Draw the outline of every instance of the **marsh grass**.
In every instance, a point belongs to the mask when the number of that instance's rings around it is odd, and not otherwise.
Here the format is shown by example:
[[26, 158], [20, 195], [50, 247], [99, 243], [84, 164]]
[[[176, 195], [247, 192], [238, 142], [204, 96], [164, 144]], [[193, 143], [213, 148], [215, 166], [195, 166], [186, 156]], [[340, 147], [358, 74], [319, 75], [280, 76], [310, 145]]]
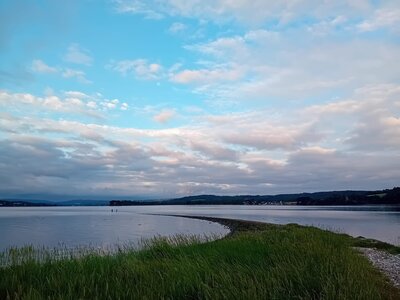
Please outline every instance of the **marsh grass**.
[[[169, 238], [157, 238], [144, 243], [141, 250], [122, 249], [112, 254], [102, 255], [95, 253], [86, 253], [82, 256], [59, 259], [50, 258], [40, 262], [31, 258], [0, 270], [0, 299], [399, 299], [399, 293], [388, 284], [385, 278], [373, 268], [369, 262], [352, 248], [354, 241], [346, 235], [334, 233], [314, 228], [294, 225], [253, 225], [248, 222], [237, 225], [235, 233], [225, 238], [207, 242], [197, 237], [180, 236]], [[27, 249], [17, 255], [30, 257], [32, 249]]]
[[182, 246], [208, 242], [223, 238], [224, 236], [220, 234], [211, 234], [207, 235], [185, 235], [163, 236], [157, 235], [151, 238], [146, 238], [133, 243], [127, 243], [102, 246], [90, 245], [75, 247], [67, 247], [64, 243], [52, 248], [46, 247], [35, 247], [31, 245], [20, 247], [11, 247], [0, 253], [0, 268], [27, 264], [28, 263], [50, 263], [67, 259], [81, 259], [87, 256], [102, 256], [113, 255], [123, 253], [132, 253], [152, 248], [162, 243], [166, 243], [172, 246]]

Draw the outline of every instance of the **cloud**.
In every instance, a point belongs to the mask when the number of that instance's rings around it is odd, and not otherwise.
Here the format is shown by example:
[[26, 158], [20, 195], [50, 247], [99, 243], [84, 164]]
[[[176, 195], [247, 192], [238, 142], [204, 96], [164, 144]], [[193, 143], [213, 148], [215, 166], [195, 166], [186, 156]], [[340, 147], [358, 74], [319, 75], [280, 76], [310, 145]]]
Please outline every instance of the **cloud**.
[[[399, 7], [396, 1], [339, 0], [335, 1], [196, 0], [192, 1], [170, 0], [164, 1], [112, 0], [116, 13], [134, 14], [154, 19], [164, 19], [151, 25], [164, 26], [159, 33], [185, 34], [186, 45], [176, 52], [178, 61], [165, 60], [135, 57], [131, 59], [110, 61], [105, 68], [129, 79], [163, 81], [159, 90], [165, 96], [176, 101], [157, 105], [154, 99], [142, 98], [151, 90], [151, 85], [141, 82], [129, 97], [136, 100], [135, 106], [122, 98], [124, 89], [109, 97], [94, 93], [71, 90], [56, 92], [50, 89], [42, 96], [27, 91], [20, 93], [0, 89], [0, 195], [22, 193], [56, 193], [80, 195], [153, 195], [158, 198], [195, 193], [215, 193], [222, 194], [295, 192], [330, 189], [370, 189], [397, 185], [400, 179], [400, 86], [400, 46], [396, 39]], [[52, 65], [42, 56], [35, 56], [6, 66], [8, 71], [0, 71], [0, 78], [30, 78], [31, 73], [52, 74], [89, 84], [86, 67], [93, 65], [92, 53], [76, 43], [70, 45], [63, 57], [65, 66]], [[99, 89], [109, 94], [111, 86], [104, 85]], [[136, 21], [139, 16], [123, 16]]]
[[78, 91], [66, 91], [64, 94], [68, 97], [84, 99], [86, 99], [90, 98], [90, 96], [82, 92]]
[[[176, 82], [183, 84], [194, 84], [198, 87], [194, 91], [215, 103], [221, 102], [258, 100], [266, 102], [277, 98], [293, 100], [299, 100], [311, 97], [324, 97], [333, 93], [349, 93], [356, 88], [368, 84], [377, 84], [387, 82], [395, 82], [399, 76], [400, 46], [393, 42], [383, 42], [379, 40], [358, 39], [345, 42], [333, 39], [328, 40], [323, 37], [313, 37], [301, 30], [304, 35], [300, 43], [297, 30], [291, 33], [284, 34], [265, 30], [250, 30], [244, 34], [218, 38], [207, 42], [185, 46], [188, 50], [197, 52], [208, 64], [206, 69], [202, 66], [198, 68], [186, 69], [174, 73], [171, 79]], [[233, 80], [235, 84], [228, 83]]]
[[[101, 104], [104, 108], [109, 109], [113, 109], [117, 108], [118, 104], [119, 106], [120, 101], [117, 99], [107, 100], [107, 99], [103, 101], [102, 100]], [[125, 106], [121, 106], [121, 108], [126, 106], [124, 105]]]
[[386, 8], [383, 8], [376, 11], [374, 13], [371, 17], [358, 24], [357, 27], [360, 31], [365, 32], [374, 31], [379, 29], [386, 28], [399, 32], [400, 20], [400, 8], [396, 7], [390, 7]]
[[38, 97], [28, 93], [10, 93], [4, 90], [0, 92], [0, 105], [6, 109], [10, 109], [14, 108], [20, 110], [29, 107], [40, 110], [45, 111], [74, 112], [92, 115], [96, 115], [94, 111], [86, 110], [84, 103], [81, 99], [75, 97], [71, 97], [61, 98], [57, 96], [53, 95], [49, 95], [44, 97]]
[[62, 72], [62, 76], [66, 78], [73, 78], [77, 79], [80, 83], [88, 84], [92, 83], [91, 81], [86, 78], [86, 75], [84, 71], [71, 69], [67, 68]]
[[125, 102], [121, 104], [118, 99], [114, 99], [110, 100], [98, 95], [93, 96], [77, 91], [66, 91], [63, 96], [58, 96], [51, 94], [42, 97], [27, 93], [11, 93], [4, 90], [0, 90], [0, 107], [3, 107], [3, 111], [12, 110], [20, 111], [27, 113], [26, 108], [33, 113], [51, 111], [63, 113], [85, 115], [96, 118], [103, 118], [103, 112], [110, 110], [117, 109], [125, 110], [129, 108], [129, 105]]
[[[0, 142], [0, 176], [4, 184], [0, 188], [0, 194], [10, 194], [25, 191], [44, 193], [58, 193], [78, 195], [123, 195], [142, 194], [166, 197], [194, 193], [240, 194], [250, 192], [256, 194], [341, 189], [371, 189], [396, 185], [400, 177], [400, 158], [397, 150], [400, 146], [400, 86], [394, 84], [366, 85], [348, 98], [338, 99], [325, 104], [307, 106], [302, 109], [285, 110], [282, 114], [265, 110], [246, 112], [212, 114], [202, 113], [193, 123], [181, 126], [158, 129], [113, 126], [54, 118], [50, 114], [40, 118], [31, 107], [60, 111], [68, 109], [88, 109], [90, 101], [96, 102], [97, 110], [122, 108], [121, 100], [115, 99], [95, 101], [89, 95], [76, 91], [65, 92], [66, 99], [52, 96], [42, 98], [27, 94], [0, 93], [0, 105], [7, 108], [0, 118], [0, 128], [2, 135]], [[16, 104], [16, 100], [20, 101], [19, 114], [9, 107]], [[46, 164], [38, 163], [45, 160]]]
[[41, 60], [35, 59], [37, 60], [33, 60], [32, 65], [32, 71], [36, 73], [57, 73], [58, 71], [58, 69], [54, 67], [51, 67], [45, 63]]
[[153, 120], [160, 123], [166, 123], [170, 121], [170, 120], [176, 116], [176, 111], [172, 109], [163, 109], [162, 111], [157, 114], [153, 117]]
[[184, 84], [193, 83], [205, 83], [209, 84], [224, 81], [237, 81], [243, 77], [243, 72], [240, 67], [236, 66], [228, 67], [221, 67], [215, 66], [209, 69], [185, 70], [181, 71], [172, 75], [171, 80], [175, 82]]
[[393, 84], [382, 84], [368, 86], [358, 89], [351, 98], [321, 105], [314, 105], [306, 109], [304, 113], [311, 116], [318, 116], [318, 122], [317, 126], [321, 128], [335, 124], [335, 126], [327, 129], [333, 140], [336, 139], [342, 143], [342, 147], [363, 153], [381, 153], [393, 151], [400, 146], [400, 130], [398, 117], [400, 113], [399, 101], [400, 97], [400, 86]]
[[122, 103], [120, 109], [124, 111], [128, 110], [129, 108], [129, 107], [128, 103], [124, 103], [126, 102]]
[[33, 60], [31, 68], [33, 72], [40, 74], [56, 74], [60, 75], [65, 78], [71, 79], [71, 78], [75, 79], [81, 83], [85, 84], [89, 84], [93, 82], [86, 78], [86, 74], [84, 71], [67, 68], [63, 69], [64, 68], [59, 68], [51, 67], [41, 60]]
[[68, 48], [66, 53], [64, 57], [64, 60], [71, 63], [84, 65], [89, 66], [92, 64], [93, 60], [88, 50], [84, 49], [79, 46], [79, 44], [71, 44]]
[[177, 22], [175, 22], [169, 27], [168, 32], [169, 32], [173, 34], [177, 34], [186, 30], [187, 28], [187, 26], [185, 24]]
[[131, 60], [111, 61], [106, 67], [112, 70], [120, 73], [125, 76], [129, 74], [133, 74], [136, 78], [146, 80], [152, 80], [157, 79], [161, 77], [163, 68], [160, 64], [154, 63], [150, 63], [145, 59], [137, 59], [135, 60]]
[[315, 23], [311, 25], [307, 28], [307, 31], [317, 36], [327, 36], [331, 34], [336, 30], [339, 28], [346, 26], [351, 26], [348, 24], [348, 20], [345, 16], [340, 15], [328, 20], [324, 20], [317, 23]]
[[277, 21], [281, 24], [284, 24], [301, 19], [307, 18], [320, 19], [340, 15], [357, 16], [366, 14], [373, 8], [369, 0], [351, 1], [340, 0], [336, 1], [322, 1], [317, 2], [312, 0], [292, 1], [281, 1], [275, 2], [260, 0], [255, 0], [251, 1], [247, 0], [234, 1], [226, 0], [180, 1], [182, 0], [154, 1], [124, 0], [118, 0], [114, 2], [117, 11], [121, 13], [141, 14], [149, 18], [160, 18], [166, 15], [175, 16], [177, 15], [192, 18], [196, 18], [210, 20], [218, 22], [232, 20], [247, 24], [257, 24], [269, 21]]
[[154, 10], [152, 6], [145, 2], [140, 0], [114, 0], [115, 8], [118, 13], [143, 14], [146, 18], [151, 19], [159, 19], [163, 18], [163, 13], [159, 12], [156, 10]]

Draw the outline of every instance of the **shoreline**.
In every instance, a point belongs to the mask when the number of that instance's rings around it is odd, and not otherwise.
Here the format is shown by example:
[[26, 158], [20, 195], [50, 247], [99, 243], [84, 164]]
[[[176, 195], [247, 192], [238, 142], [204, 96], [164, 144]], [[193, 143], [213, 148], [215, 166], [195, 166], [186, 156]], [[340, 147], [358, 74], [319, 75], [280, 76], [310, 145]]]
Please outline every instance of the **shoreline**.
[[[400, 245], [397, 245], [382, 241], [377, 239], [364, 237], [365, 236], [353, 236], [347, 233], [343, 232], [338, 232], [324, 228], [319, 227], [311, 225], [305, 225], [296, 223], [278, 224], [265, 222], [236, 219], [203, 216], [174, 214], [156, 214], [146, 213], [146, 215], [166, 216], [173, 217], [179, 217], [191, 219], [195, 219], [209, 221], [214, 222], [229, 228], [232, 234], [238, 231], [251, 230], [265, 228], [265, 226], [269, 227], [273, 226], [274, 227], [293, 225], [303, 227], [307, 227], [316, 228], [327, 231], [337, 234], [341, 235], [345, 235], [352, 239], [356, 240], [360, 243], [359, 247], [369, 248], [373, 248], [382, 249], [394, 252], [400, 253]], [[363, 246], [361, 245], [369, 245], [367, 246]]]
[[[254, 221], [243, 220], [237, 219], [222, 218], [216, 217], [198, 216], [184, 215], [162, 214], [145, 214], [148, 215], [162, 216], [173, 217], [177, 217], [190, 219], [194, 219], [212, 222], [217, 223], [229, 229], [230, 231], [224, 238], [232, 235], [240, 231], [260, 230], [264, 229], [269, 226], [284, 226], [284, 225]], [[301, 226], [303, 225], [298, 225]]]
[[[214, 217], [160, 214], [158, 216], [189, 218], [217, 223], [229, 229], [229, 233], [220, 238], [206, 242], [188, 239], [159, 239], [140, 251], [121, 251], [117, 253], [103, 256], [94, 254], [82, 257], [62, 260], [49, 260], [44, 264], [31, 261], [21, 265], [12, 265], [0, 270], [0, 298], [7, 298], [7, 295], [15, 295], [15, 298], [47, 298], [57, 296], [61, 298], [127, 298], [139, 298], [145, 295], [148, 299], [171, 298], [179, 299], [196, 298], [204, 298], [225, 299], [238, 297], [244, 299], [279, 299], [289, 294], [298, 298], [309, 298], [320, 299], [326, 297], [334, 299], [343, 294], [345, 299], [354, 299], [358, 297], [365, 299], [399, 299], [400, 292], [388, 275], [372, 265], [355, 247], [362, 242], [365, 246], [370, 245], [365, 241], [313, 227], [294, 224], [284, 225]], [[376, 246], [384, 244], [375, 241]]]
[[[355, 241], [355, 246], [352, 247], [361, 255], [367, 258], [377, 270], [379, 270], [392, 284], [396, 288], [400, 291], [400, 247], [377, 240], [371, 239], [365, 239], [362, 237], [353, 237], [347, 234], [341, 234], [348, 236], [351, 240]], [[314, 227], [312, 226], [306, 226], [294, 223], [282, 225], [280, 224], [265, 223], [256, 221], [249, 221], [236, 219], [232, 219], [213, 217], [198, 216], [176, 215], [161, 215], [163, 216], [178, 217], [203, 220], [217, 223], [228, 228], [231, 232], [226, 235], [222, 239], [228, 238], [241, 231], [253, 231], [264, 230], [269, 227], [280, 227], [290, 225], [305, 227]]]

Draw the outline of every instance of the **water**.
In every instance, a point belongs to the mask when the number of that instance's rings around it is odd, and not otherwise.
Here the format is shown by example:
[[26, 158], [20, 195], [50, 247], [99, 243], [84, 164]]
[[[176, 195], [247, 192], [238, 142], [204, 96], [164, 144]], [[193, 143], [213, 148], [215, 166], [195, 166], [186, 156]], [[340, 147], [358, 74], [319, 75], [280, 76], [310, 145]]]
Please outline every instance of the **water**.
[[227, 234], [229, 230], [221, 225], [207, 221], [183, 218], [141, 214], [133, 209], [102, 207], [25, 207], [21, 208], [0, 208], [0, 252], [15, 245], [19, 247], [29, 245], [40, 247], [48, 247], [71, 248], [79, 246], [85, 246], [107, 248], [112, 248], [117, 245], [138, 245], [142, 239], [147, 239], [156, 236], [170, 236], [178, 234], [207, 236], [211, 237], [215, 235], [220, 236]]
[[347, 233], [354, 236], [362, 236], [388, 242], [400, 246], [400, 206], [337, 206], [333, 207], [303, 206], [233, 206], [197, 205], [195, 206], [179, 206], [105, 207], [46, 207], [24, 208], [0, 208], [0, 250], [13, 246], [21, 246], [29, 244], [52, 247], [62, 244], [71, 247], [84, 245], [99, 246], [103, 247], [116, 244], [137, 243], [143, 238], [149, 238], [157, 235], [192, 234], [220, 235], [228, 233], [227, 229], [220, 225], [205, 221], [178, 217], [160, 216], [149, 214], [167, 214], [209, 216], [259, 221], [279, 224], [296, 223], [304, 225], [311, 225], [326, 229]]
[[356, 237], [360, 236], [377, 239], [383, 241], [396, 245], [400, 245], [400, 206], [377, 205], [365, 206], [265, 206], [228, 205], [218, 206], [211, 205], [207, 206], [200, 205], [198, 206], [165, 206], [133, 208], [127, 207], [125, 209], [135, 209], [144, 212], [156, 212], [160, 211], [166, 214], [173, 214], [207, 216], [220, 217], [265, 222], [269, 223], [282, 224], [295, 223], [303, 225], [309, 225], [338, 232], [346, 233]]

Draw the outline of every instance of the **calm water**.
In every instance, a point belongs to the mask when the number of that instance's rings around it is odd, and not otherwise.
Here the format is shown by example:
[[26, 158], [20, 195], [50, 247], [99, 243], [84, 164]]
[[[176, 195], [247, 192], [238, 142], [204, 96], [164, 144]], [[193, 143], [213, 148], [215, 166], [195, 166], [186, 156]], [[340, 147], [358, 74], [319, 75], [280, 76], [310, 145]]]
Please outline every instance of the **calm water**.
[[[302, 206], [231, 206], [177, 206], [141, 207], [135, 209], [144, 212], [154, 212], [161, 211], [167, 214], [177, 214], [207, 216], [223, 217], [257, 221], [280, 224], [296, 223], [304, 225], [309, 225], [340, 232], [347, 233], [353, 236], [362, 236], [376, 239], [400, 246], [400, 206]], [[125, 209], [129, 210], [134, 208], [126, 207]]]
[[193, 234], [227, 234], [227, 229], [217, 224], [204, 221], [184, 218], [152, 215], [148, 214], [174, 214], [223, 217], [282, 224], [295, 223], [314, 226], [347, 233], [353, 235], [374, 238], [394, 244], [400, 245], [400, 206], [357, 206], [329, 207], [307, 206], [211, 206], [170, 206], [118, 207], [118, 212], [111, 212], [111, 207], [68, 207], [46, 208], [0, 208], [0, 250], [13, 246], [20, 246], [28, 244], [53, 247], [62, 244], [69, 246], [87, 245], [102, 246], [137, 242], [143, 238], [149, 238], [156, 235]]
[[64, 246], [68, 247], [85, 246], [108, 248], [116, 245], [137, 244], [143, 239], [150, 238], [158, 235], [167, 236], [179, 234], [192, 235], [224, 235], [228, 233], [228, 229], [218, 224], [206, 221], [183, 218], [141, 214], [133, 209], [117, 208], [119, 212], [111, 212], [111, 207], [36, 207], [34, 208], [0, 208], [0, 251], [13, 246], [21, 246], [28, 245], [52, 247]]
[[227, 205], [221, 206], [199, 206], [159, 206], [137, 207], [124, 207], [123, 209], [127, 211], [139, 211], [143, 213], [156, 213], [190, 215], [210, 216], [258, 221], [279, 224], [296, 223], [304, 225], [310, 225], [326, 229], [347, 233], [354, 236], [361, 236], [373, 238], [391, 243], [396, 245], [400, 245], [400, 206], [294, 206], [231, 206]]

